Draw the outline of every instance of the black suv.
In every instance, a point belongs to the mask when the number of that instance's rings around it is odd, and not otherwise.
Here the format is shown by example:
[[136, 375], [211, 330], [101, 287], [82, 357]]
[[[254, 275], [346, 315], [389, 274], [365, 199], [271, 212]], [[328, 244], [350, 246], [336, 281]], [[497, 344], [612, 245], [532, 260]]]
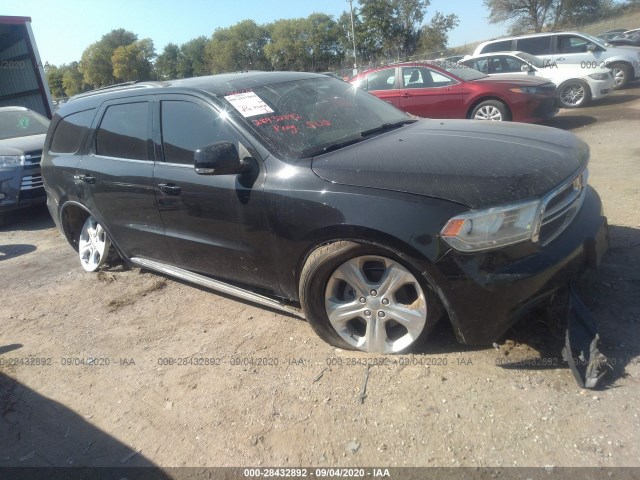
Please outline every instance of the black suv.
[[445, 311], [460, 342], [482, 344], [495, 340], [524, 312], [541, 303], [589, 266], [595, 267], [607, 245], [606, 222], [599, 197], [587, 183], [588, 146], [572, 134], [552, 128], [495, 122], [417, 119], [341, 80], [309, 73], [249, 72], [154, 83], [139, 83], [82, 94], [61, 107], [53, 120], [46, 139], [42, 168], [50, 213], [70, 244], [78, 250], [83, 268], [94, 272], [113, 251], [129, 263], [229, 293], [266, 306], [299, 311], [323, 339], [339, 347], [382, 353], [403, 352], [424, 338]]

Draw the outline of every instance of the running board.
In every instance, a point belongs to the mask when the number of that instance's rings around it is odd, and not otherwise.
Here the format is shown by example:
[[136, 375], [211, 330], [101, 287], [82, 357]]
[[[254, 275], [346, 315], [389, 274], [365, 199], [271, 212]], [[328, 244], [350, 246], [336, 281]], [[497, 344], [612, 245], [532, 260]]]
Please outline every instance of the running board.
[[260, 295], [250, 291], [179, 268], [155, 261], [136, 257], [134, 257], [129, 260], [138, 266], [177, 278], [192, 283], [260, 305], [289, 313], [298, 317], [304, 319], [304, 313], [300, 310], [284, 304], [266, 296]]

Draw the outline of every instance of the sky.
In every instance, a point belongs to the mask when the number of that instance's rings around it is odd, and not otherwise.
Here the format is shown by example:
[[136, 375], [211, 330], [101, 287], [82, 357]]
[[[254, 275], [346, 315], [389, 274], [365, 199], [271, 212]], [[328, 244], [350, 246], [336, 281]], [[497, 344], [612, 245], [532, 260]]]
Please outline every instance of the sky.
[[[346, 0], [158, 0], [149, 1], [131, 0], [108, 0], [104, 1], [88, 0], [0, 0], [0, 15], [28, 16], [32, 18], [32, 27], [42, 62], [57, 65], [79, 60], [84, 49], [115, 28], [124, 28], [137, 34], [139, 38], [152, 38], [157, 54], [170, 42], [181, 44], [201, 35], [209, 37], [216, 28], [229, 26], [246, 19], [253, 19], [257, 24], [268, 23], [279, 19], [305, 17], [317, 11], [337, 17], [350, 6]], [[425, 20], [429, 20], [437, 10], [445, 14], [455, 13], [460, 19], [460, 25], [450, 33], [449, 46], [457, 46], [502, 35], [506, 30], [506, 25], [490, 25], [487, 20], [488, 12], [482, 0], [431, 0]]]

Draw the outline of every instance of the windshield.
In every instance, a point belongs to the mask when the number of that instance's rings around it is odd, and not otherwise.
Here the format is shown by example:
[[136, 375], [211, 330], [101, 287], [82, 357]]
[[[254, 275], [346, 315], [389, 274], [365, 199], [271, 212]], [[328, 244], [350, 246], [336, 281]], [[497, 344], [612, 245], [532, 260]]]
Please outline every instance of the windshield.
[[470, 81], [478, 79], [487, 77], [487, 75], [479, 71], [467, 66], [463, 64], [458, 63], [441, 67], [446, 71], [456, 76], [465, 81]]
[[550, 62], [545, 64], [543, 60], [533, 55], [523, 52], [521, 52], [515, 55], [537, 68], [545, 68], [553, 64]]
[[345, 82], [328, 77], [292, 81], [256, 87], [240, 92], [232, 92], [218, 97], [226, 104], [227, 110], [235, 110], [270, 149], [283, 158], [297, 159], [315, 155], [363, 140], [370, 134], [379, 133], [388, 128], [412, 119], [408, 115], [385, 102]]
[[46, 133], [49, 125], [49, 120], [45, 117], [34, 112], [23, 110], [0, 111], [0, 140], [41, 134]]
[[598, 46], [603, 47], [603, 40], [594, 36], [584, 33], [581, 33], [581, 35], [589, 40]]

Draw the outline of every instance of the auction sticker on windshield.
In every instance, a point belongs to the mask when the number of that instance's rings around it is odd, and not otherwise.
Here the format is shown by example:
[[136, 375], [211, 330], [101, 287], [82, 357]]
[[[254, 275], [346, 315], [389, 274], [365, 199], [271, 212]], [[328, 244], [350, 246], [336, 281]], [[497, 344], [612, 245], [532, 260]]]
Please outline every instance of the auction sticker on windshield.
[[273, 113], [273, 110], [257, 95], [253, 92], [246, 92], [225, 96], [224, 98], [245, 117], [249, 117], [262, 114]]

